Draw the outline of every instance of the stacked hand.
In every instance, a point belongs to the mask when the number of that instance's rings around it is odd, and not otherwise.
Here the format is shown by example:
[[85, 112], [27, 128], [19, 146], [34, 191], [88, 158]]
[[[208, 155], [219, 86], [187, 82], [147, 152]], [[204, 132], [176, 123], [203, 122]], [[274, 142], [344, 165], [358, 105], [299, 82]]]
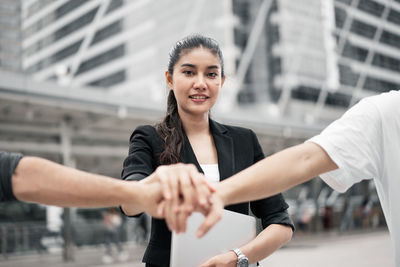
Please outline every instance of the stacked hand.
[[191, 164], [173, 164], [175, 165], [161, 166], [152, 174], [139, 182], [142, 186], [144, 196], [138, 204], [142, 207], [132, 214], [145, 210], [144, 211], [157, 218], [165, 218], [169, 229], [178, 233], [185, 232], [187, 218], [195, 211], [201, 212], [206, 217], [203, 223], [199, 228], [197, 235], [199, 237], [203, 236], [221, 217], [223, 206], [223, 201], [216, 191], [215, 187], [206, 180], [203, 174], [199, 173], [195, 166]]

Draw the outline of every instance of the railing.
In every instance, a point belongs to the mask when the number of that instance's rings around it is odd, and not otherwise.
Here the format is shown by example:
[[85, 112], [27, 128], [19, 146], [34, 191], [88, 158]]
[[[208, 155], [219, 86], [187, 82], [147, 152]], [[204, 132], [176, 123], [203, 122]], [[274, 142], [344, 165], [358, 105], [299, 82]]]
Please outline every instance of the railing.
[[0, 248], [1, 254], [3, 258], [7, 258], [9, 253], [23, 253], [29, 251], [36, 251], [40, 252], [45, 250], [45, 248], [41, 242], [42, 237], [47, 234], [46, 226], [44, 223], [30, 222], [25, 222], [21, 223], [0, 223]]

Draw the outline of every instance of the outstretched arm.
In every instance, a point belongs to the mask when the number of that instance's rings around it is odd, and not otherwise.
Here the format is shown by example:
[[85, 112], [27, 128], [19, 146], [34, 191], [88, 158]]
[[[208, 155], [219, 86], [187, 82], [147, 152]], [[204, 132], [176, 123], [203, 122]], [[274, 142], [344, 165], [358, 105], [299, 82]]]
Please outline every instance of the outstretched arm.
[[12, 177], [12, 186], [15, 197], [20, 201], [34, 202], [51, 205], [65, 206], [92, 207], [117, 206], [123, 203], [137, 203], [142, 206], [147, 211], [154, 212], [156, 204], [162, 199], [160, 185], [156, 183], [149, 185], [143, 185], [136, 182], [131, 182], [123, 181], [100, 175], [93, 174], [67, 167], [61, 165], [42, 158], [34, 157], [24, 157], [20, 161], [16, 168]]
[[309, 180], [318, 175], [338, 168], [337, 166], [323, 149], [315, 143], [304, 143], [284, 150], [262, 160], [250, 167], [219, 183], [213, 200], [215, 204], [210, 209], [203, 224], [199, 227], [198, 236], [203, 236], [220, 218], [223, 206], [236, 203], [260, 199], [266, 197], [279, 193], [299, 184]]

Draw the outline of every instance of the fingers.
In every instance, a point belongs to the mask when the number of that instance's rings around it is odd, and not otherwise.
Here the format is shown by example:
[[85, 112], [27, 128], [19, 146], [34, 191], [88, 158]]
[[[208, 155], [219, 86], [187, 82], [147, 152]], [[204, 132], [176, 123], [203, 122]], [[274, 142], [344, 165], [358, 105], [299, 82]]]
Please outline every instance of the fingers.
[[200, 173], [194, 165], [190, 164], [179, 164], [160, 166], [150, 177], [149, 182], [153, 182], [158, 180], [161, 186], [161, 190], [164, 201], [159, 201], [158, 205], [155, 212], [157, 216], [165, 217], [168, 227], [171, 231], [182, 232], [186, 231], [186, 222], [188, 217], [194, 209], [202, 210], [207, 216], [200, 230], [199, 236], [203, 235], [219, 220], [220, 216], [216, 208], [210, 208], [210, 199], [212, 194], [215, 190], [215, 187], [205, 179], [204, 175]]
[[[197, 203], [203, 207], [207, 207], [209, 206], [209, 202], [208, 200], [211, 195], [212, 192], [216, 190], [205, 178], [204, 175], [198, 172], [195, 166], [191, 165], [189, 169], [190, 176], [192, 185], [194, 188], [194, 192], [193, 192], [191, 197], [195, 199], [197, 199]], [[209, 189], [212, 188], [212, 190]]]
[[186, 212], [190, 213], [193, 211], [196, 199], [195, 198], [195, 191], [192, 184], [190, 176], [191, 175], [186, 172], [182, 172], [180, 175], [180, 179], [179, 180], [180, 186], [179, 188], [182, 194], [183, 198], [183, 207]]
[[170, 200], [172, 197], [172, 195], [169, 181], [167, 172], [165, 172], [164, 168], [166, 167], [162, 166], [158, 168], [157, 168], [156, 172], [151, 176], [156, 175], [161, 185], [163, 196], [166, 200]]
[[187, 224], [187, 220], [188, 216], [192, 213], [190, 213], [186, 211], [182, 210], [183, 211], [178, 212], [177, 217], [176, 215], [177, 220], [176, 222], [177, 228], [176, 232], [178, 233], [182, 233], [186, 232]]
[[157, 207], [156, 216], [154, 217], [161, 218], [165, 218], [165, 208], [166, 204], [165, 201], [161, 201], [158, 205]]
[[208, 212], [209, 213], [204, 215], [206, 215], [205, 219], [198, 229], [196, 233], [197, 237], [201, 238], [202, 237], [220, 220], [222, 216], [223, 206], [221, 201], [215, 193], [211, 199], [212, 200], [212, 204]]
[[165, 220], [169, 230], [172, 231], [177, 231], [176, 222], [176, 214], [173, 210], [173, 205], [171, 200], [167, 200], [169, 201], [165, 201]]
[[198, 204], [204, 207], [210, 205], [208, 200], [215, 188], [211, 184], [207, 182], [203, 174], [199, 173], [196, 167], [191, 164], [174, 164], [176, 165], [163, 166], [159, 167], [155, 173], [161, 184], [164, 198], [168, 200], [173, 200], [175, 204], [175, 207], [178, 207], [178, 201], [181, 195], [183, 196], [184, 202], [183, 208], [190, 212], [193, 210], [195, 205]]

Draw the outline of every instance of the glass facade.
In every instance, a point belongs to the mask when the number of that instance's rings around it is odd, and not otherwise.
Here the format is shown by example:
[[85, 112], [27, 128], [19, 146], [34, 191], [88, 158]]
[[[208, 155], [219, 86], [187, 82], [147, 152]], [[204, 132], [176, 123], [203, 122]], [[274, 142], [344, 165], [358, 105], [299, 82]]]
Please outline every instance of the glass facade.
[[[252, 79], [250, 73], [262, 72], [266, 75], [270, 75], [268, 85], [263, 88], [269, 95], [271, 100], [279, 103], [282, 92], [289, 87], [291, 99], [314, 103], [319, 100], [320, 93], [324, 86], [324, 80], [329, 78], [329, 72], [323, 58], [331, 56], [336, 59], [336, 66], [338, 73], [338, 88], [328, 92], [324, 102], [325, 106], [335, 106], [347, 108], [350, 104], [355, 92], [360, 90], [368, 95], [387, 91], [400, 89], [399, 73], [400, 69], [400, 32], [397, 27], [400, 23], [400, 7], [399, 3], [386, 4], [381, 1], [367, 0], [360, 0], [355, 7], [352, 0], [332, 0], [333, 28], [331, 33], [335, 39], [335, 49], [326, 50], [326, 34], [327, 30], [324, 26], [326, 16], [320, 1], [296, 1], [296, 5], [284, 0], [275, 0], [272, 4], [268, 15], [265, 19], [264, 31], [260, 38], [266, 40], [266, 50], [257, 49], [256, 53], [266, 53], [268, 62], [265, 66], [250, 66], [247, 76], [251, 78], [240, 92], [239, 102], [244, 104], [258, 102], [259, 96], [248, 96], [257, 92], [252, 87], [261, 85]], [[233, 1], [234, 5], [233, 11], [240, 19], [240, 23], [235, 30], [235, 44], [244, 50], [255, 16], [249, 16], [249, 10], [260, 7], [262, 1], [239, 1]], [[311, 14], [313, 18], [312, 24], [308, 24]]]

